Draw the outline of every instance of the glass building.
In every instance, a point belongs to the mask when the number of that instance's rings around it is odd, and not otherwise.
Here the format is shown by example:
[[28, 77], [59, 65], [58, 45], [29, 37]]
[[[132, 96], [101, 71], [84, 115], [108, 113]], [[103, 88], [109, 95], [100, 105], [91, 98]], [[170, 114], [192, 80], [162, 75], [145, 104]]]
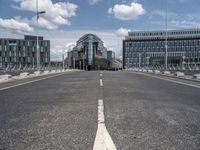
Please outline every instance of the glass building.
[[74, 47], [72, 51], [68, 52], [67, 65], [71, 68], [77, 68], [87, 70], [92, 70], [107, 69], [109, 64], [109, 62], [107, 59], [107, 48], [105, 48], [102, 40], [97, 36], [93, 34], [87, 34], [83, 36], [77, 41], [77, 42], [75, 47]]
[[[37, 63], [37, 37], [35, 36], [29, 36], [25, 35], [24, 38], [25, 39], [12, 39], [0, 38], [0, 68], [5, 68], [10, 67], [17, 69], [17, 68], [30, 67], [36, 67]], [[40, 58], [40, 63], [41, 67], [46, 67], [50, 65], [50, 41], [48, 40], [43, 40], [43, 37], [39, 37]]]
[[115, 66], [115, 59], [116, 61], [115, 56], [115, 52], [114, 52], [110, 50], [108, 51], [107, 52], [107, 59], [109, 60], [110, 64], [110, 69], [113, 69]]
[[[165, 63], [165, 59], [166, 53], [165, 54], [166, 46], [166, 31], [135, 31], [133, 32], [129, 32], [128, 36], [125, 37], [125, 40], [123, 40], [123, 68], [136, 67], [164, 67]], [[169, 30], [168, 32], [167, 45], [168, 67], [181, 67], [183, 68], [200, 66], [200, 29], [188, 29], [186, 30]]]

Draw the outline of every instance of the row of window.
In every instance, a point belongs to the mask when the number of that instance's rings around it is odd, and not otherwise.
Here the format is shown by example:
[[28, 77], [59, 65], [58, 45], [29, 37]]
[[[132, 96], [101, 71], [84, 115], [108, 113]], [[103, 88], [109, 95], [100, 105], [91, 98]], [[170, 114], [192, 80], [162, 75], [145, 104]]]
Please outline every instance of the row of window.
[[[32, 47], [28, 46], [29, 47], [21, 46], [6, 46], [2, 47], [0, 44], [0, 51], [4, 51], [2, 50], [7, 51], [18, 51], [16, 50], [20, 51], [23, 50], [23, 51], [27, 50], [28, 51], [36, 51], [37, 47], [36, 49], [36, 46]], [[48, 47], [45, 47], [41, 46], [40, 48], [41, 52], [48, 51]]]
[[[0, 45], [12, 45], [27, 46], [36, 46], [37, 44], [37, 42], [35, 41], [19, 40], [1, 40], [0, 38]], [[49, 41], [38, 41], [38, 44], [41, 46], [46, 46], [47, 48]]]
[[[18, 57], [22, 57], [20, 56], [24, 57], [28, 56], [29, 57], [34, 56], [37, 54], [34, 52], [30, 53], [32, 52], [25, 53], [25, 51], [20, 52], [19, 50], [18, 54], [16, 51], [10, 51], [8, 52], [0, 52], [0, 56], [7, 56], [12, 57], [10, 56]], [[48, 52], [44, 53], [40, 53], [43, 54], [46, 56], [48, 56]]]
[[[0, 62], [16, 62], [14, 63], [19, 62], [33, 62], [33, 64], [36, 60], [36, 58], [32, 57], [0, 57]], [[47, 63], [48, 62], [48, 58], [46, 56], [45, 58], [41, 57], [40, 61], [42, 62], [46, 62]]]
[[[135, 64], [142, 63], [148, 63], [151, 61], [148, 59], [143, 59], [133, 58], [131, 59], [126, 59], [125, 62], [126, 64], [137, 63]], [[186, 63], [193, 62], [200, 62], [200, 58], [194, 57], [190, 59], [186, 59], [184, 62]]]
[[[164, 31], [160, 32], [131, 32], [130, 31], [129, 36], [157, 36], [164, 35], [167, 33]], [[167, 34], [170, 35], [185, 35], [196, 34], [200, 34], [200, 31], [198, 30], [194, 30], [192, 31], [168, 31]]]
[[[165, 46], [166, 44], [166, 42], [164, 41], [151, 41], [143, 42], [137, 41], [139, 42], [134, 41], [132, 42], [125, 42], [125, 47], [158, 47]], [[178, 41], [168, 41], [167, 44], [169, 46], [200, 46], [200, 40], [178, 40], [180, 41], [176, 40]]]
[[[150, 57], [148, 58], [153, 57], [161, 57], [165, 56], [165, 53], [146, 53], [142, 54], [136, 53], [125, 53], [125, 57], [128, 58], [145, 58], [143, 57], [147, 58]], [[199, 57], [200, 59], [200, 53], [198, 52], [194, 52], [192, 53], [168, 53], [168, 56], [172, 56], [177, 57], [175, 56], [185, 57], [183, 56], [188, 57]]]
[[[133, 52], [131, 53], [140, 52], [161, 52], [165, 51], [165, 50], [164, 46], [163, 48], [158, 48], [158, 47], [156, 48], [145, 48], [131, 49], [126, 49], [125, 53], [126, 52]], [[170, 52], [176, 52], [178, 51], [187, 52], [200, 51], [200, 47], [187, 47], [189, 48], [185, 47], [181, 48], [182, 47], [171, 47], [173, 48], [169, 47], [168, 50]]]

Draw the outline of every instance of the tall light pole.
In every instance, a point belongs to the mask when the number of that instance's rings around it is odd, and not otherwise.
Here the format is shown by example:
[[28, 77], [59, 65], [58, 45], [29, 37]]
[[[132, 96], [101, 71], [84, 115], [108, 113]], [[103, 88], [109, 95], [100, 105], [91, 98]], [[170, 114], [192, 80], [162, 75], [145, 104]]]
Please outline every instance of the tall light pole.
[[64, 54], [63, 52], [62, 59], [63, 65], [62, 63], [63, 67], [62, 65], [63, 71], [65, 68], [65, 62], [64, 58]]
[[37, 19], [36, 17], [37, 23], [37, 28], [36, 26], [37, 34], [37, 68], [39, 71], [40, 67], [40, 54], [39, 43], [38, 30], [38, 25], [39, 15], [42, 14], [47, 13], [44, 11], [39, 11], [38, 8], [38, 0], [36, 0], [36, 15]]
[[165, 70], [167, 70], [168, 66], [168, 0], [166, 0], [166, 16], [165, 25], [166, 29], [165, 40]]
[[76, 66], [75, 61], [76, 63], [75, 57], [73, 57], [73, 65], [74, 67], [72, 68], [77, 69], [75, 68]]

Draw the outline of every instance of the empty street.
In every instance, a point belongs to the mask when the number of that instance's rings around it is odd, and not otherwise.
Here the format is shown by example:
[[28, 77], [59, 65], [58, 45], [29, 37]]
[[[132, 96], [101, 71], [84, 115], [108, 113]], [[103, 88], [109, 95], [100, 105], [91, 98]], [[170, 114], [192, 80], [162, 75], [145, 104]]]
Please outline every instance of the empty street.
[[32, 150], [58, 149], [77, 150], [90, 150], [99, 148], [99, 143], [104, 146], [99, 149], [138, 150], [200, 150], [200, 86], [199, 82], [192, 82], [179, 79], [172, 79], [168, 77], [128, 71], [93, 71], [89, 72], [83, 71], [78, 72], [70, 72], [58, 74], [55, 76], [40, 77], [0, 84], [0, 150], [7, 150], [23, 149]]

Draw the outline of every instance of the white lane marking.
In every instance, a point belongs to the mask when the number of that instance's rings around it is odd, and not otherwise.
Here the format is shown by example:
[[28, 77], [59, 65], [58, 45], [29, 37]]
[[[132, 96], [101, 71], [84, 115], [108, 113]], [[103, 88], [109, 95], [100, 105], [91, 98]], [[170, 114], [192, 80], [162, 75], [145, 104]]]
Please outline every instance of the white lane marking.
[[101, 98], [98, 102], [98, 127], [96, 136], [94, 144], [93, 150], [117, 150], [107, 130], [105, 125], [104, 108], [103, 100]]
[[103, 81], [104, 80], [100, 79], [100, 86], [103, 86]]
[[101, 72], [100, 77], [102, 77], [102, 73]]
[[167, 79], [160, 77], [147, 74], [139, 73], [136, 74], [141, 74], [147, 76], [159, 79], [171, 82], [174, 82], [175, 83], [184, 85], [197, 88], [200, 88], [200, 86], [187, 83], [177, 81], [169, 79]]
[[30, 81], [19, 84], [11, 86], [5, 87], [6, 88], [1, 88], [0, 91], [6, 90], [12, 88], [13, 88], [24, 85], [36, 82], [47, 79], [55, 77], [62, 75], [64, 75], [62, 74], [64, 73], [60, 74], [48, 77], [43, 78]]

